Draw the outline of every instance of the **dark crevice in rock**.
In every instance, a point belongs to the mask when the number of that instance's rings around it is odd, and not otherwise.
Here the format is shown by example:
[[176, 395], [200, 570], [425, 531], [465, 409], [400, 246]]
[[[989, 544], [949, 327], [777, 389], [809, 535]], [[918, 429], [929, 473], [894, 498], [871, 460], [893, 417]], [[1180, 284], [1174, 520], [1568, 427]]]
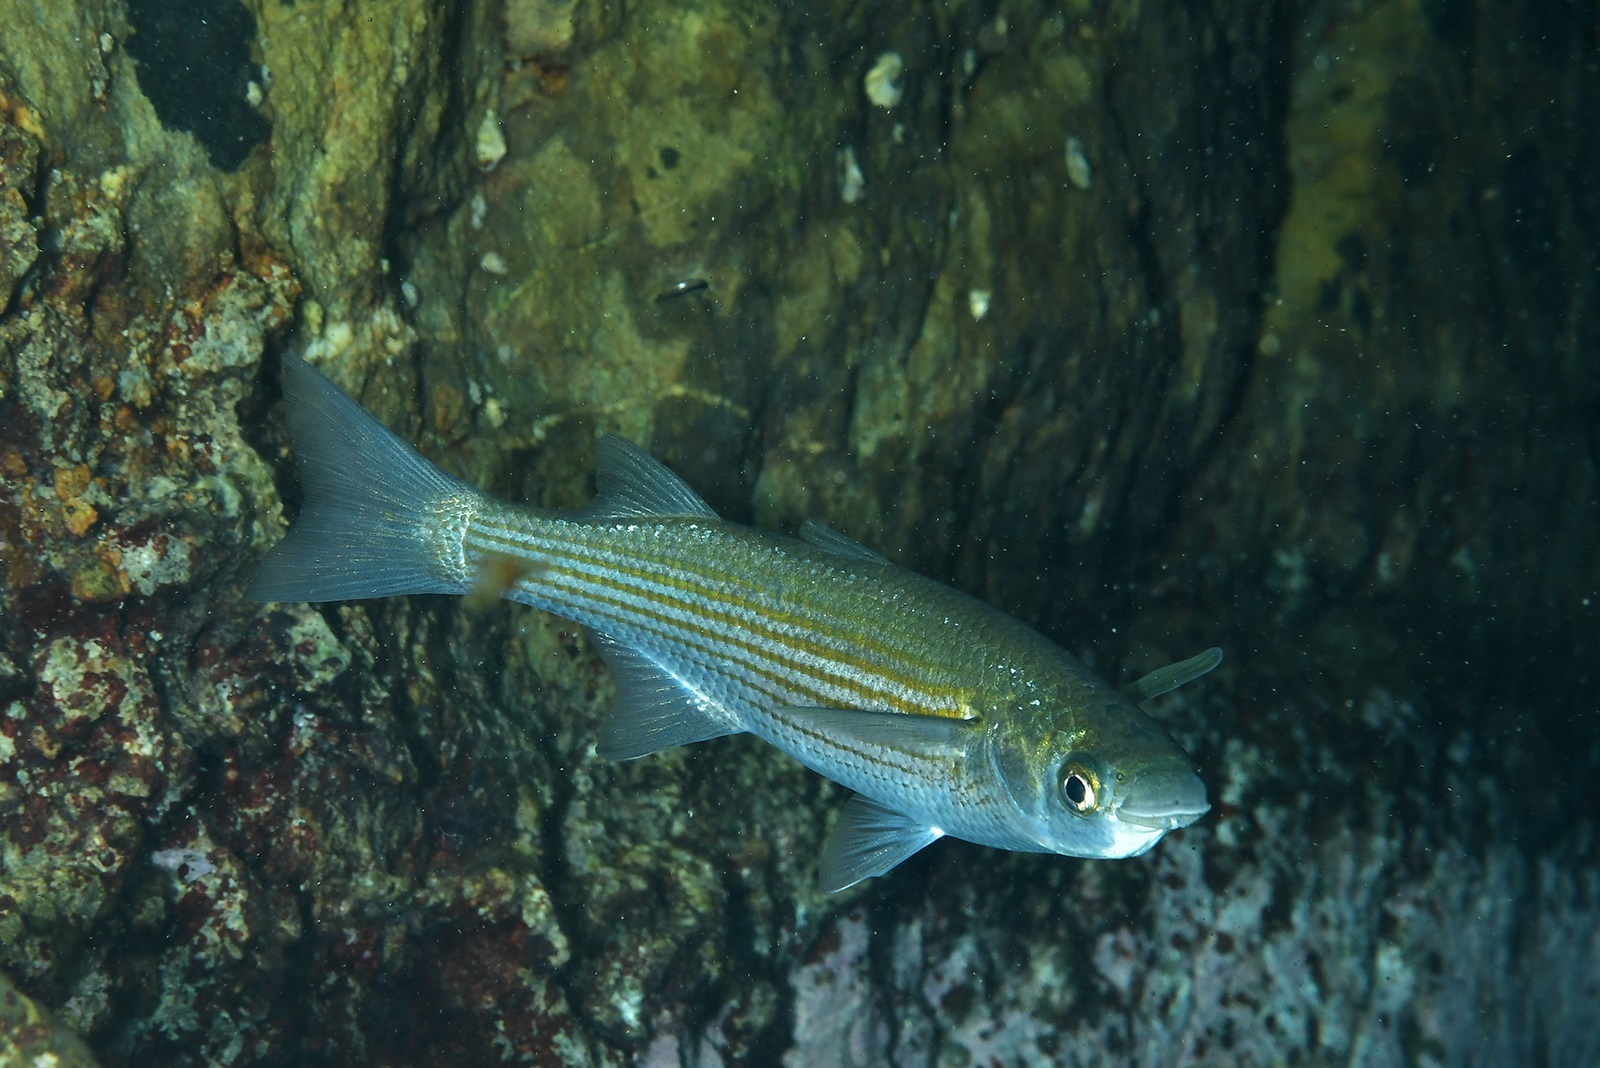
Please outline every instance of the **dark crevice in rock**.
[[248, 85], [256, 76], [251, 64], [250, 49], [256, 34], [255, 18], [239, 0], [129, 0], [128, 15], [135, 33], [126, 46], [137, 63], [138, 83], [165, 126], [192, 134], [205, 149], [213, 165], [224, 171], [236, 171], [256, 146], [268, 138], [272, 125], [247, 99]]

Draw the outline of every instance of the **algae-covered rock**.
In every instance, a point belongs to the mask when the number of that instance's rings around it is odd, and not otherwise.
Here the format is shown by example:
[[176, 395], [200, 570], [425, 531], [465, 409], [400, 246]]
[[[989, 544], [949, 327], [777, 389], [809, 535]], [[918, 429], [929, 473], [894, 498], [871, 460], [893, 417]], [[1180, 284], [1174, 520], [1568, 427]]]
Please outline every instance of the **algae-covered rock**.
[[0, 973], [0, 1065], [11, 1068], [94, 1068], [97, 1063], [91, 1052], [78, 1036], [60, 1026], [36, 1002], [19, 992], [9, 978]]
[[[618, 5], [542, 0], [433, 3], [0, 1], [0, 973], [0, 1056], [81, 1058], [42, 1007], [108, 1064], [945, 1064], [1597, 1062], [1594, 779], [1600, 761], [1583, 703], [1595, 654], [1597, 327], [1594, 34], [1574, 8], [1460, 3], [766, 5], [728, 0]], [[728, 738], [617, 766], [593, 752], [613, 686], [589, 639], [571, 624], [519, 607], [421, 598], [315, 606], [245, 602], [249, 572], [299, 505], [275, 384], [284, 354], [305, 356], [452, 473], [552, 508], [586, 501], [597, 434], [621, 430], [669, 462], [728, 517], [787, 530], [809, 515], [1017, 614], [1121, 681], [1216, 643], [1224, 668], [1153, 709], [1198, 760], [1214, 812], [1137, 861], [1096, 863], [941, 843], [888, 876], [827, 898], [815, 862], [844, 792], [749, 738]]]

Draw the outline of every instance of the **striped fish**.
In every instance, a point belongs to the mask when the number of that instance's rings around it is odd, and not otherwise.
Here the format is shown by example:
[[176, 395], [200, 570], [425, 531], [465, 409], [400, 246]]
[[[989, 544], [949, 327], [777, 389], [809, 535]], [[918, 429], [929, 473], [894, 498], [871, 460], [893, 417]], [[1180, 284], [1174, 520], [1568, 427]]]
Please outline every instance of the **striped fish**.
[[855, 793], [837, 820], [821, 857], [821, 882], [831, 892], [881, 874], [944, 835], [1004, 849], [1103, 858], [1134, 856], [1209, 811], [1204, 787], [1187, 755], [1138, 705], [1214, 668], [1222, 656], [1215, 648], [1117, 691], [1041, 635], [964, 594], [906, 571], [869, 549], [815, 522], [791, 538], [722, 521], [683, 481], [627, 440], [611, 435], [598, 441], [597, 499], [579, 513], [539, 510], [498, 500], [438, 470], [304, 361], [285, 360], [285, 404], [304, 492], [303, 508], [288, 535], [263, 561], [249, 594], [265, 601], [329, 601], [421, 593], [467, 594], [484, 590], [570, 619], [590, 630], [616, 679], [617, 695], [596, 747], [604, 758], [628, 759], [711, 738], [748, 731]]

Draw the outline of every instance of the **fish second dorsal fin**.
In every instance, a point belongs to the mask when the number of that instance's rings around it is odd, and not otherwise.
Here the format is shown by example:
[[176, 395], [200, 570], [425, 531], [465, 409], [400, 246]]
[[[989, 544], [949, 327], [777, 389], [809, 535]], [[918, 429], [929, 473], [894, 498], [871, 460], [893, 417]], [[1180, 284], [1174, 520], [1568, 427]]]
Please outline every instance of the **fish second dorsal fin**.
[[798, 531], [799, 538], [815, 546], [845, 558], [867, 562], [888, 563], [887, 558], [853, 539], [814, 519], [807, 519], [801, 525]]
[[716, 519], [718, 515], [682, 479], [634, 443], [619, 435], [607, 433], [596, 442], [597, 497], [582, 513], [586, 519], [629, 519], [649, 517], [676, 516]]

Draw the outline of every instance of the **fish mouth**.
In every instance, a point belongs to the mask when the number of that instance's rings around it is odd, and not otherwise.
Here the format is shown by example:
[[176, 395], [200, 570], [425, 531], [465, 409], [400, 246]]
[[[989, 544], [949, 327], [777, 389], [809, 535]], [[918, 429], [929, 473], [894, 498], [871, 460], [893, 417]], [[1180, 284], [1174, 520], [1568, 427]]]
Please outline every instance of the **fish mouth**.
[[1192, 770], [1183, 769], [1146, 774], [1137, 779], [1127, 787], [1116, 809], [1116, 817], [1123, 822], [1158, 831], [1174, 830], [1193, 823], [1210, 810], [1204, 784]]

